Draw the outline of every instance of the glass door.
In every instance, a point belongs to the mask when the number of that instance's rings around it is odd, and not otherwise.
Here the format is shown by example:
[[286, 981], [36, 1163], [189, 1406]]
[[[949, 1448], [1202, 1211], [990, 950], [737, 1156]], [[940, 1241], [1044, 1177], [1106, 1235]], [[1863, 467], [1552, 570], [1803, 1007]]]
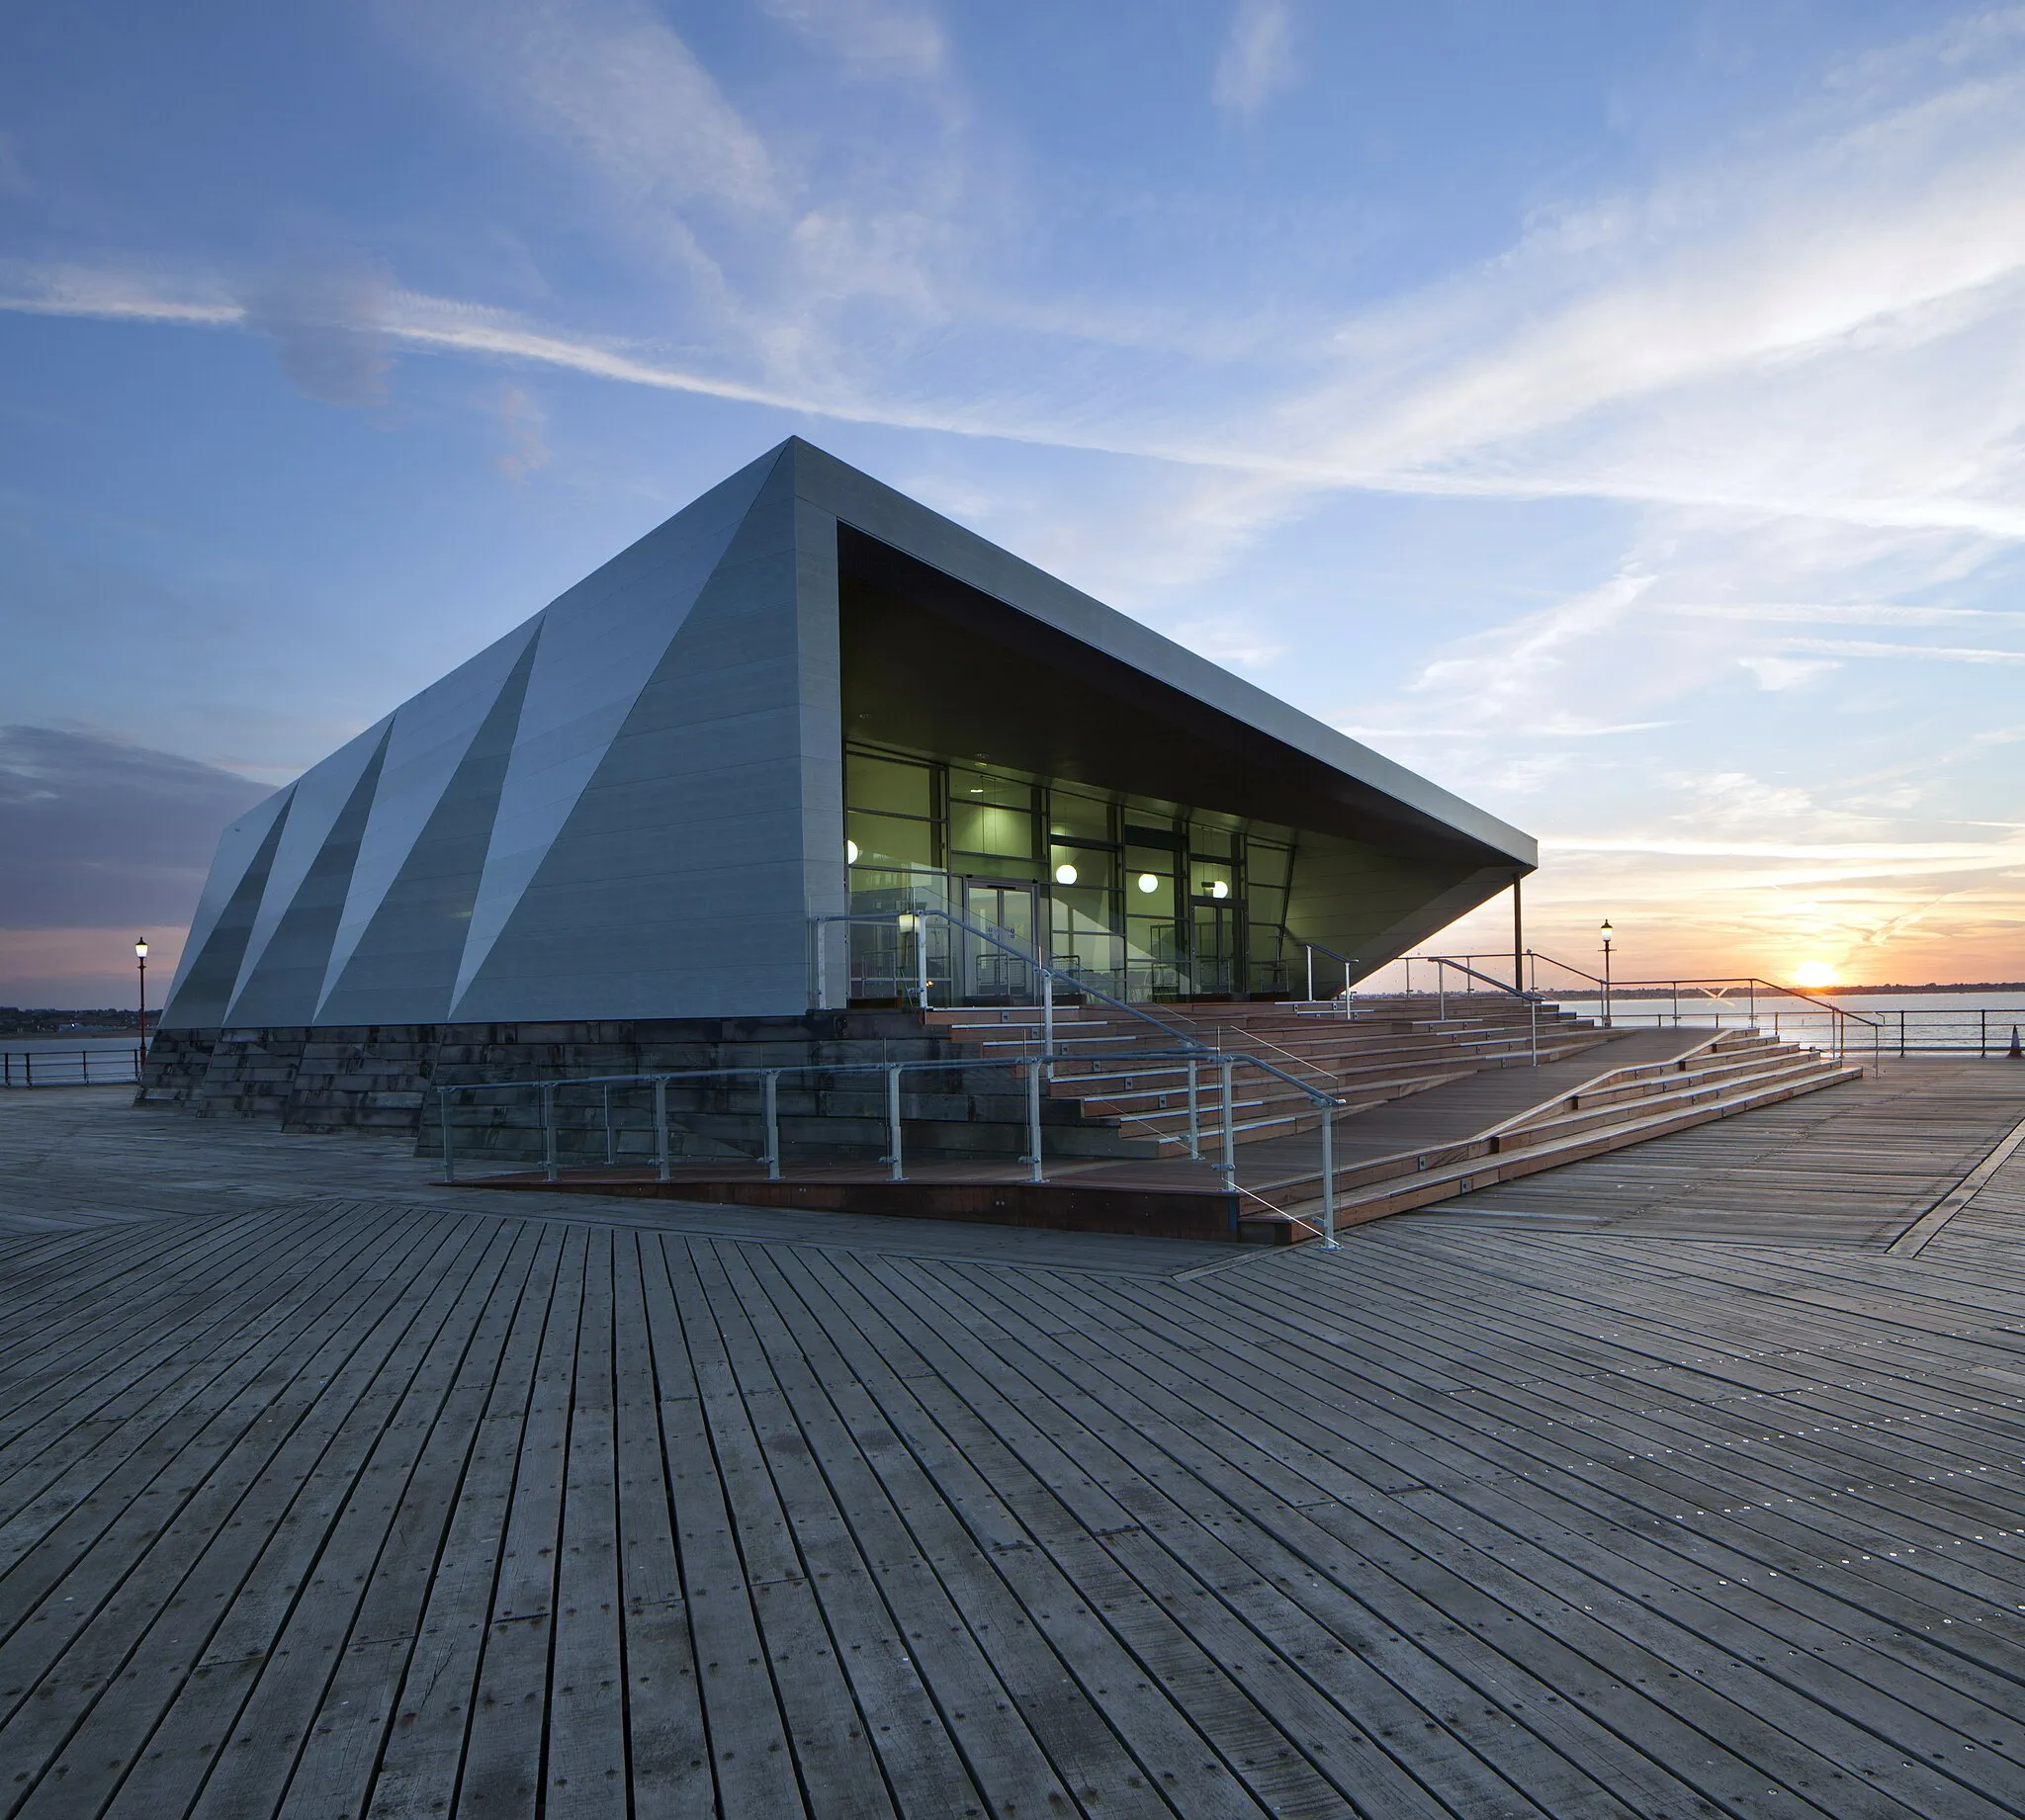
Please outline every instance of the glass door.
[[1191, 970], [1196, 995], [1224, 995], [1238, 992], [1241, 948], [1240, 907], [1234, 900], [1198, 896], [1191, 905], [1192, 935]]
[[1029, 957], [1034, 953], [1036, 889], [1032, 884], [964, 878], [962, 914], [968, 924], [997, 938], [995, 942], [964, 928], [954, 932], [958, 940], [960, 997], [969, 1001], [1023, 1001], [1031, 998], [1039, 986]]

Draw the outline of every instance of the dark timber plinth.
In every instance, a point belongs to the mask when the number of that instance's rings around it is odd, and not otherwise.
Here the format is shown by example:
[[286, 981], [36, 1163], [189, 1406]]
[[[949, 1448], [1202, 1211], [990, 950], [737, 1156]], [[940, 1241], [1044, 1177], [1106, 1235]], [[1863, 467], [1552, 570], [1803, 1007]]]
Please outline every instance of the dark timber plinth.
[[685, 1171], [665, 1182], [643, 1170], [577, 1170], [552, 1185], [539, 1173], [486, 1177], [483, 1187], [825, 1211], [955, 1221], [974, 1221], [1064, 1231], [1225, 1242], [1290, 1243], [1295, 1234], [1286, 1226], [1241, 1232], [1239, 1195], [1221, 1189], [1207, 1170], [1168, 1165], [1169, 1174], [1199, 1174], [1205, 1178], [1191, 1188], [1159, 1184], [1111, 1185], [1057, 1179], [1038, 1183], [1012, 1178], [979, 1181], [976, 1170], [965, 1170], [966, 1180], [939, 1179], [924, 1171], [897, 1183], [866, 1170], [855, 1179], [838, 1168], [826, 1169], [819, 1179], [768, 1180]]

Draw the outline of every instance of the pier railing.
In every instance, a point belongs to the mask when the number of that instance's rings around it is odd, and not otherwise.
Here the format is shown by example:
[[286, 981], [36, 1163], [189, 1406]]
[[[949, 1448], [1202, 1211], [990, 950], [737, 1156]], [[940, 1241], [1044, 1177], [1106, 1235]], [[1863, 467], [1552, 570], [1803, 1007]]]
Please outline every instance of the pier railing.
[[[918, 1135], [937, 1123], [919, 1102], [937, 1088], [919, 1078], [992, 1071], [1018, 1083], [1026, 1149], [1016, 1157], [1033, 1184], [1048, 1181], [1046, 1084], [1058, 1065], [1079, 1060], [1031, 1042], [1017, 1059], [929, 1058], [862, 1063], [841, 1062], [440, 1085], [434, 1089], [445, 1181], [473, 1183], [538, 1167], [546, 1182], [561, 1182], [566, 1171], [651, 1170], [657, 1182], [671, 1181], [675, 1164], [747, 1164], [779, 1182], [790, 1160], [782, 1120], [856, 1118], [881, 1128], [886, 1150], [875, 1158], [893, 1182], [909, 1180], [906, 1127], [911, 1115]], [[1212, 1165], [1227, 1191], [1261, 1200], [1237, 1180], [1236, 1074], [1240, 1067], [1268, 1075], [1303, 1093], [1317, 1113], [1321, 1217], [1296, 1216], [1336, 1250], [1335, 1118], [1346, 1101], [1256, 1054], [1191, 1046], [1131, 1051], [1134, 1073], [1171, 1072], [1186, 1082], [1188, 1160]], [[937, 1180], [992, 1179], [989, 1156], [935, 1157]], [[836, 1162], [835, 1139], [802, 1160], [819, 1173]], [[972, 1137], [981, 1121], [966, 1120], [948, 1127]], [[874, 1094], [852, 1095], [851, 1078], [864, 1079]], [[782, 1110], [783, 1085], [802, 1102]], [[917, 1077], [912, 1110], [906, 1089], [908, 1076]], [[1123, 1113], [1124, 1128], [1147, 1122]]]
[[27, 1088], [65, 1085], [132, 1084], [140, 1079], [142, 1053], [137, 1045], [132, 1048], [63, 1050], [34, 1049], [0, 1051], [0, 1088]]

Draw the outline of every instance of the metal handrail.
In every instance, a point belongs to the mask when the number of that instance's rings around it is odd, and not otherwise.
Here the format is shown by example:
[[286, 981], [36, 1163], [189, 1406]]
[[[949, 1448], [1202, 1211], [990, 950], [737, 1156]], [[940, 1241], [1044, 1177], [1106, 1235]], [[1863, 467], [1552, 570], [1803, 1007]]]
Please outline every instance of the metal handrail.
[[[1061, 1058], [1045, 1051], [1014, 1062], [945, 1058], [894, 1062], [815, 1063], [769, 1068], [686, 1070], [616, 1076], [563, 1077], [535, 1081], [445, 1083], [436, 1086], [445, 1182], [457, 1182], [451, 1110], [453, 1096], [535, 1090], [541, 1109], [545, 1179], [558, 1181], [560, 1170], [555, 1114], [557, 1093], [564, 1088], [599, 1088], [603, 1090], [608, 1164], [615, 1161], [610, 1093], [613, 1086], [653, 1088], [657, 1179], [670, 1180], [667, 1087], [671, 1083], [756, 1079], [762, 1083], [763, 1162], [769, 1181], [781, 1179], [777, 1085], [784, 1075], [879, 1074], [887, 1079], [889, 1181], [905, 1181], [900, 1083], [906, 1072], [948, 1072], [972, 1069], [1026, 1070], [1030, 1150], [1020, 1161], [1029, 1165], [1031, 1182], [1045, 1181], [1041, 1115], [1043, 1067]], [[1243, 1192], [1235, 1176], [1234, 1073], [1241, 1062], [1287, 1083], [1323, 1110], [1319, 1125], [1325, 1250], [1335, 1248], [1334, 1113], [1349, 1103], [1338, 1095], [1324, 1092], [1256, 1056], [1212, 1052], [1191, 1044], [1171, 1052], [1135, 1052], [1134, 1062], [1181, 1061], [1189, 1070], [1189, 1139], [1190, 1160], [1201, 1161], [1197, 1070], [1209, 1063], [1220, 1074], [1220, 1160], [1215, 1166], [1229, 1192]]]
[[1021, 947], [952, 911], [929, 908], [913, 910], [885, 912], [833, 912], [811, 915], [817, 1009], [828, 1009], [826, 964], [820, 933], [822, 926], [833, 923], [886, 925], [917, 934], [917, 989], [921, 1010], [930, 1009], [925, 945], [919, 940], [921, 918], [934, 916], [983, 940], [1034, 968], [1043, 981], [1042, 1004], [1048, 1049], [1052, 1051], [1052, 984], [1059, 979], [1081, 994], [1096, 997], [1158, 1028], [1185, 1046], [1210, 1047], [1146, 1010], [1040, 959], [1038, 952]]
[[[948, 910], [933, 910], [882, 912], [834, 912], [811, 917], [812, 925], [838, 922], [895, 926], [910, 933], [908, 919], [933, 915], [990, 943], [1035, 969], [1045, 984], [1053, 980], [1155, 1026], [1178, 1042], [1221, 1054], [1227, 1026], [1182, 1013], [1161, 1017], [1091, 983], [1075, 970], [1059, 968], [992, 931]], [[1268, 1038], [1240, 1026], [1238, 1030], [1246, 1044], [1271, 1049], [1295, 1065], [1333, 1082], [1329, 1072]], [[929, 985], [925, 967], [925, 948], [917, 941], [917, 990], [922, 1009], [928, 1009]], [[1044, 1044], [1053, 1060], [1052, 994], [1043, 992]], [[827, 1008], [819, 944], [817, 969], [819, 1009]]]
[[[143, 1050], [137, 1048], [57, 1050], [53, 1049], [0, 1050], [0, 1088], [32, 1088], [37, 1086], [132, 1084], [142, 1079]], [[101, 1065], [96, 1077], [92, 1071], [95, 1059]], [[37, 1078], [37, 1063], [42, 1065], [42, 1079]]]

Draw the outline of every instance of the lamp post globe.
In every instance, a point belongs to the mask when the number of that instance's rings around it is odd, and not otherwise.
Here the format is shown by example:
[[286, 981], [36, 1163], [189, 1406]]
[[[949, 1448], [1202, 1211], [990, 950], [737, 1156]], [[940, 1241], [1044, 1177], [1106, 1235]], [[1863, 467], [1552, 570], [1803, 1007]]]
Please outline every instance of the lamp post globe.
[[144, 1063], [147, 1045], [145, 975], [148, 946], [146, 938], [142, 936], [135, 939], [134, 946], [139, 982], [139, 1003], [138, 1022], [140, 1058]]

